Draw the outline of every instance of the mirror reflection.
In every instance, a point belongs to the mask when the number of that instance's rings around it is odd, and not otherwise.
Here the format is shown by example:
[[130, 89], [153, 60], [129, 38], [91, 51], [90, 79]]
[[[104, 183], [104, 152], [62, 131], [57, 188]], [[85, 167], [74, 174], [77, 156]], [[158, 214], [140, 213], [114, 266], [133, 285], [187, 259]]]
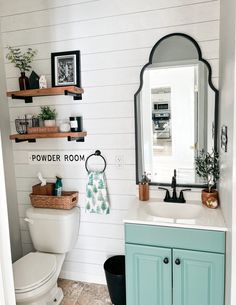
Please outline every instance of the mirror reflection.
[[[153, 61], [144, 68], [142, 72], [142, 83], [140, 89], [136, 95], [136, 137], [137, 159], [137, 181], [139, 181], [142, 173], [146, 171], [151, 179], [152, 183], [163, 184], [169, 184], [173, 173], [173, 169], [177, 170], [178, 183], [184, 185], [198, 185], [202, 184], [195, 172], [195, 166], [194, 162], [197, 152], [202, 149], [210, 151], [215, 147], [215, 114], [216, 92], [212, 84], [208, 84], [209, 74], [209, 67], [202, 61], [196, 58], [196, 46], [189, 40], [185, 37], [175, 35], [163, 41], [165, 46], [161, 44], [154, 48], [151, 59], [155, 58], [155, 63]], [[177, 52], [171, 52], [168, 48], [174, 49]], [[192, 49], [192, 60], [191, 57], [191, 47]]]

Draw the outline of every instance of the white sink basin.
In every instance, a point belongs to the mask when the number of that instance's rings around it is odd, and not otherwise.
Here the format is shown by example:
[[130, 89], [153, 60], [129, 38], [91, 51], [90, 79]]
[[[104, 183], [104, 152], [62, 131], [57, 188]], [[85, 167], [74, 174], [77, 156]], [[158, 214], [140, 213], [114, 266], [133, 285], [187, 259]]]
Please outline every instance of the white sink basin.
[[194, 219], [200, 216], [202, 209], [201, 205], [192, 204], [170, 203], [159, 203], [151, 202], [153, 203], [149, 203], [145, 206], [145, 210], [146, 214], [155, 218], [163, 218], [166, 220], [188, 220]]

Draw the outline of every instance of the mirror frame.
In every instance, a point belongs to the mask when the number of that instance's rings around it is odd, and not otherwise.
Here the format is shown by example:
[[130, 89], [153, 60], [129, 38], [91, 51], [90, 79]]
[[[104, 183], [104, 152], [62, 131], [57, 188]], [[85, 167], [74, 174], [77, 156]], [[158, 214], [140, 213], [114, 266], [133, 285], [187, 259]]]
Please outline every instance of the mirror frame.
[[[185, 33], [175, 33], [169, 34], [163, 37], [159, 40], [157, 42], [153, 47], [150, 53], [149, 57], [149, 61], [145, 64], [141, 70], [140, 75], [140, 83], [139, 87], [137, 91], [134, 95], [134, 103], [135, 125], [135, 150], [136, 172], [136, 184], [139, 184], [141, 175], [142, 175], [141, 168], [143, 169], [142, 159], [140, 155], [139, 144], [140, 146], [139, 133], [139, 112], [140, 102], [138, 96], [142, 89], [143, 85], [143, 77], [145, 69], [149, 66], [153, 64], [153, 56], [160, 43], [164, 40], [174, 36], [180, 36], [185, 38], [192, 42], [196, 49], [198, 54], [198, 60], [204, 63], [208, 70], [208, 84], [215, 93], [215, 98], [214, 129], [214, 150], [218, 152], [218, 119], [219, 97], [219, 92], [213, 84], [212, 79], [212, 70], [211, 66], [208, 61], [203, 58], [201, 49], [198, 43], [190, 36]], [[200, 185], [201, 184], [189, 184], [177, 184], [177, 186], [184, 187], [200, 188], [204, 188], [208, 185], [204, 184]], [[152, 182], [151, 180], [150, 185], [165, 186], [171, 186], [171, 183]]]

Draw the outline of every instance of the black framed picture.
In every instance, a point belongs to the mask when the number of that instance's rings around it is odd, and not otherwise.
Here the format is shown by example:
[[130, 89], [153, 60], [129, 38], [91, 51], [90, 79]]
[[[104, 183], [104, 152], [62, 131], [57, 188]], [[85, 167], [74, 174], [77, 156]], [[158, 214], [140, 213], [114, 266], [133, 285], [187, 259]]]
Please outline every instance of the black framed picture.
[[67, 52], [63, 52], [51, 53], [51, 63], [52, 83], [52, 87], [65, 86], [69, 86], [73, 85], [81, 88], [80, 66], [80, 51], [69, 51]]

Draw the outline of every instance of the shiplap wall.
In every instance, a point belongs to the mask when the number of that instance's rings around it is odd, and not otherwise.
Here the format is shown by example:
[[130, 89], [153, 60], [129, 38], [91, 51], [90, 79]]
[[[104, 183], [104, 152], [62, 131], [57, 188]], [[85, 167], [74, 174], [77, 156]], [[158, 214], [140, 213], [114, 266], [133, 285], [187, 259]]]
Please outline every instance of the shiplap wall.
[[[219, 38], [219, 1], [191, 0], [96, 0], [84, 1], [74, 0], [36, 1], [26, 0], [16, 1], [8, 0], [1, 5], [1, 20], [4, 55], [8, 45], [35, 48], [39, 51], [32, 68], [39, 74], [46, 74], [50, 85], [50, 52], [81, 50], [82, 84], [85, 90], [82, 101], [73, 101], [71, 97], [47, 97], [35, 98], [33, 104], [26, 104], [22, 101], [9, 101], [11, 125], [14, 133], [14, 120], [19, 115], [39, 112], [40, 105], [56, 106], [59, 120], [75, 114], [83, 114], [85, 130], [89, 133], [85, 143], [71, 143], [64, 140], [39, 140], [36, 144], [28, 143], [13, 144], [15, 168], [22, 239], [24, 253], [28, 252], [32, 247], [28, 230], [23, 220], [26, 208], [30, 205], [28, 196], [32, 185], [37, 182], [36, 175], [39, 170], [50, 180], [57, 174], [63, 175], [64, 189], [80, 191], [81, 221], [79, 238], [75, 247], [67, 256], [61, 275], [66, 278], [96, 282], [104, 282], [103, 262], [110, 255], [124, 252], [122, 220], [132, 200], [136, 196], [135, 175], [134, 138], [134, 121], [133, 96], [139, 85], [139, 75], [141, 67], [147, 62], [150, 51], [155, 42], [163, 36], [173, 32], [182, 32], [190, 35], [198, 41], [203, 51], [203, 55], [212, 64], [214, 81], [217, 87], [218, 78]], [[112, 208], [109, 216], [89, 215], [84, 213], [85, 197], [85, 188], [87, 179], [84, 164], [28, 165], [28, 152], [53, 151], [72, 151], [87, 155], [99, 148], [109, 163], [106, 172]], [[6, 62], [6, 79], [8, 91], [18, 89], [18, 71], [10, 64]], [[124, 164], [121, 169], [116, 166], [116, 156], [123, 156]]]

